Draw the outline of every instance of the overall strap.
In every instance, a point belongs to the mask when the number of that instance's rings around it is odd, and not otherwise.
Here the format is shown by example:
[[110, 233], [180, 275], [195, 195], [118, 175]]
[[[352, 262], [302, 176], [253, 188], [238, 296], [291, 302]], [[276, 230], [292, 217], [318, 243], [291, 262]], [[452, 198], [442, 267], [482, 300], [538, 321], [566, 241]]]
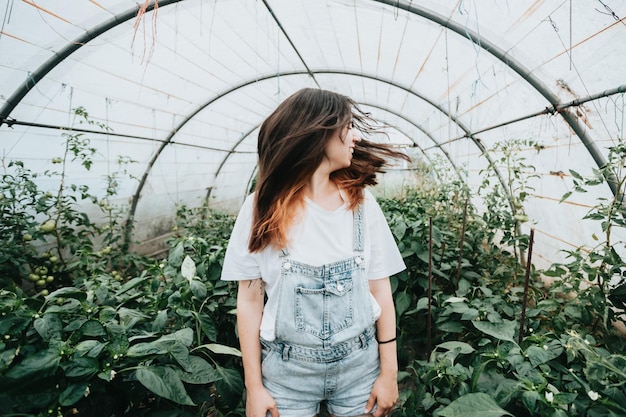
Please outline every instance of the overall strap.
[[363, 244], [364, 235], [363, 231], [364, 225], [363, 204], [359, 204], [353, 214], [353, 250], [355, 251], [362, 252], [364, 249], [364, 242]]

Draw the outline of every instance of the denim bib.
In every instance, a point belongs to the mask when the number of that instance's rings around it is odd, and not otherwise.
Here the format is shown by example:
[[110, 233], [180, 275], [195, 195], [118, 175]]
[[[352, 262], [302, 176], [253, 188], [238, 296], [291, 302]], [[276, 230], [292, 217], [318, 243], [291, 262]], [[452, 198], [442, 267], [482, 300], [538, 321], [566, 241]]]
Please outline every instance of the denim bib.
[[374, 335], [374, 315], [365, 268], [363, 226], [363, 208], [361, 204], [353, 213], [353, 255], [346, 259], [319, 266], [312, 266], [290, 258], [287, 247], [281, 250], [281, 273], [278, 285], [278, 307], [275, 326], [276, 340], [271, 343], [275, 349], [280, 346], [284, 356], [301, 356], [310, 360], [331, 361], [346, 355], [354, 348], [364, 347]]

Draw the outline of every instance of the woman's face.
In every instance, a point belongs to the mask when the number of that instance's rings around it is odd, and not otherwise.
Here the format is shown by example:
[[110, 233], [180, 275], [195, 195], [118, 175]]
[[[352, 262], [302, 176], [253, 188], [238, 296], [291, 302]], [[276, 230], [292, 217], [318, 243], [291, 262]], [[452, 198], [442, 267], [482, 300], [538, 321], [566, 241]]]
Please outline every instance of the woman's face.
[[326, 144], [325, 149], [325, 155], [329, 162], [331, 172], [351, 166], [352, 157], [356, 143], [360, 141], [361, 139], [356, 130], [352, 127], [352, 123], [344, 127], [336, 130]]

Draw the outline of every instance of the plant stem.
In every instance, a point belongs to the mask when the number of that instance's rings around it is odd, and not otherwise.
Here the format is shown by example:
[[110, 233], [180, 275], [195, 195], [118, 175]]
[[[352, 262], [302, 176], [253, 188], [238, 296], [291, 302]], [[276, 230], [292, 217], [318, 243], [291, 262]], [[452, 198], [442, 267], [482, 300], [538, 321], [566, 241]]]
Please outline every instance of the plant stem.
[[518, 343], [520, 346], [524, 337], [524, 328], [526, 312], [529, 287], [531, 264], [533, 243], [534, 241], [534, 227], [530, 231], [527, 259], [524, 290], [522, 305], [522, 309], [520, 321], [520, 327], [518, 339]]
[[465, 201], [462, 222], [462, 226], [460, 239], [459, 250], [459, 255], [457, 267], [456, 281], [455, 288], [458, 289], [459, 281], [460, 283], [461, 266], [463, 254], [464, 241], [467, 219], [467, 211], [469, 199], [469, 195]]
[[433, 239], [432, 234], [433, 228], [432, 217], [429, 217], [429, 252], [428, 275], [428, 308], [427, 331], [427, 351], [428, 355], [427, 358], [431, 356], [432, 338], [432, 257]]

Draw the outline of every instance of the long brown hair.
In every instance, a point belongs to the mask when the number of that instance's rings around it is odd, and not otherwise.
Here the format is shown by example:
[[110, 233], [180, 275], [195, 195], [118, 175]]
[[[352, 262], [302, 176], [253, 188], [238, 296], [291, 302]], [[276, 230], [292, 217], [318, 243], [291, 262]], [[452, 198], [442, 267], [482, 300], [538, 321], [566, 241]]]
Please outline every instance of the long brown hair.
[[[306, 88], [298, 91], [283, 101], [261, 126], [258, 138], [258, 172], [252, 229], [248, 247], [251, 252], [257, 252], [271, 245], [279, 249], [286, 244], [287, 231], [303, 201], [303, 190], [313, 173], [320, 165], [325, 155], [325, 145], [335, 131], [353, 123], [355, 128], [365, 135], [379, 131], [376, 121], [360, 109], [356, 103], [348, 97], [326, 90]], [[390, 145], [371, 142], [363, 138], [355, 146], [350, 167], [333, 172], [330, 177], [348, 196], [350, 209], [354, 209], [363, 199], [362, 189], [366, 186], [377, 184], [376, 173], [383, 173], [388, 159], [410, 159], [406, 155], [393, 149]]]

